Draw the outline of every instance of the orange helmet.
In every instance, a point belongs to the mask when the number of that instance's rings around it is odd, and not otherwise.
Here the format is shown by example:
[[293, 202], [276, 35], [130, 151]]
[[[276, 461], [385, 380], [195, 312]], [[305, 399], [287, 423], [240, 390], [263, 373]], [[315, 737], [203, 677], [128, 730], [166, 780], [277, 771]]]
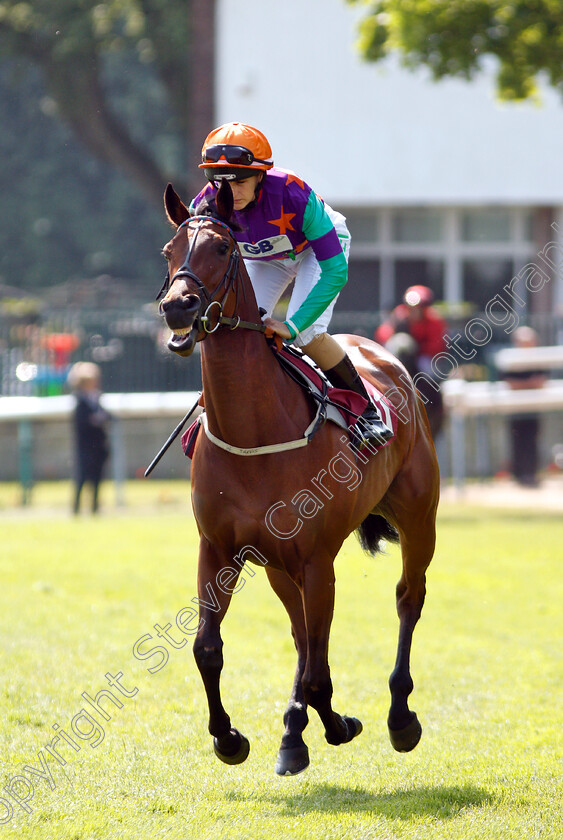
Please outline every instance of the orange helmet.
[[210, 180], [221, 176], [222, 169], [229, 178], [247, 177], [259, 171], [265, 171], [273, 167], [272, 152], [269, 142], [262, 132], [250, 125], [236, 122], [225, 124], [213, 130], [205, 139], [202, 149], [202, 162], [198, 167], [205, 170], [205, 174]]
[[409, 306], [415, 306], [419, 305], [428, 306], [433, 302], [434, 296], [432, 291], [428, 287], [421, 285], [415, 285], [408, 288], [405, 293], [403, 300]]

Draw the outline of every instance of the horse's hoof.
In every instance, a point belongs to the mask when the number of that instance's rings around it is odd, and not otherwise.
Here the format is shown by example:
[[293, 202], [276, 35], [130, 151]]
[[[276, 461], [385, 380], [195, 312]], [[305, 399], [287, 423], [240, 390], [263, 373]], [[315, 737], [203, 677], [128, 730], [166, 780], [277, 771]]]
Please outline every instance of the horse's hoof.
[[275, 765], [275, 773], [281, 776], [295, 775], [305, 770], [309, 765], [309, 754], [307, 746], [303, 745], [295, 748], [280, 748]]
[[362, 723], [357, 718], [342, 715], [341, 719], [343, 724], [346, 728], [346, 732], [343, 737], [339, 734], [334, 737], [329, 736], [325, 729], [325, 739], [330, 745], [337, 746], [351, 741], [355, 737], [361, 733], [363, 729]]
[[343, 716], [342, 718], [347, 728], [348, 732], [348, 736], [343, 743], [347, 743], [362, 732], [363, 726], [360, 720], [354, 717]]
[[420, 740], [422, 732], [422, 727], [415, 713], [412, 713], [413, 717], [409, 724], [402, 729], [396, 730], [389, 728], [389, 735], [392, 746], [396, 751], [403, 752], [407, 752], [411, 751], [416, 747]]
[[221, 739], [213, 738], [213, 744], [215, 755], [223, 762], [230, 765], [234, 765], [243, 763], [249, 755], [250, 745], [249, 740], [235, 728], [231, 728], [229, 735], [225, 736]]

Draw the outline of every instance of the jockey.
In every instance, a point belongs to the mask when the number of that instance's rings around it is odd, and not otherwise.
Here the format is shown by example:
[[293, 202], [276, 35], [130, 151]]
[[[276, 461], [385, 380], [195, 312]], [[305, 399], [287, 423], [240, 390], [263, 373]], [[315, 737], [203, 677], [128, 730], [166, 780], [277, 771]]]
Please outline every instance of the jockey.
[[[258, 306], [265, 310], [264, 324], [276, 334], [300, 347], [320, 368], [334, 387], [353, 390], [369, 402], [358, 426], [365, 441], [389, 439], [393, 434], [381, 418], [352, 362], [338, 343], [327, 332], [337, 296], [347, 280], [350, 237], [344, 216], [330, 208], [306, 183], [293, 172], [274, 167], [271, 148], [267, 139], [257, 128], [236, 122], [224, 124], [210, 133], [203, 144], [201, 167], [209, 183], [192, 201], [189, 211], [194, 214], [203, 198], [213, 198], [223, 178], [229, 180], [234, 200], [233, 220], [241, 229], [234, 232], [256, 295]], [[282, 322], [271, 317], [275, 305], [293, 280], [294, 286], [289, 303], [286, 320]]]

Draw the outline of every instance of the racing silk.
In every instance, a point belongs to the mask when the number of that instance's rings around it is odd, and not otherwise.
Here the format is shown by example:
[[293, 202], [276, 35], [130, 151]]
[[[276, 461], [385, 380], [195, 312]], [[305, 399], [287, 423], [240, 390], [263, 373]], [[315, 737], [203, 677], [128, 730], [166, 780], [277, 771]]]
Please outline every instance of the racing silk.
[[[335, 214], [305, 182], [292, 172], [274, 167], [266, 172], [258, 199], [251, 207], [233, 213], [233, 219], [241, 229], [233, 232], [244, 259], [268, 261], [288, 258], [292, 259], [311, 248], [321, 268], [319, 279], [303, 303], [292, 317], [291, 324], [286, 323], [293, 337], [308, 328], [324, 311], [340, 291], [347, 281], [347, 262], [342, 245], [329, 213]], [[190, 212], [194, 213], [201, 200], [213, 198], [218, 190], [213, 184], [208, 184], [191, 203]]]

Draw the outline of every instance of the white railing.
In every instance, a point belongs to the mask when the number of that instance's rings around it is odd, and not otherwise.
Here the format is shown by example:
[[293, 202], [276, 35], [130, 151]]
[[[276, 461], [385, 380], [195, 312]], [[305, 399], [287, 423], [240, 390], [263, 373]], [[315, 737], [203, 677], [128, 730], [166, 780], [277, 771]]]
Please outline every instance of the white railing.
[[[121, 421], [129, 419], [172, 418], [176, 419], [183, 417], [199, 396], [197, 391], [184, 392], [134, 393], [114, 393], [102, 394], [101, 404], [112, 415], [111, 432], [111, 466], [118, 504], [123, 504], [126, 475], [126, 440]], [[72, 394], [46, 397], [31, 396], [17, 397], [1, 397], [0, 402], [0, 423], [18, 423], [19, 472], [23, 491], [23, 503], [27, 503], [31, 489], [33, 472], [33, 423], [51, 421], [69, 421], [75, 406], [75, 400]], [[200, 409], [195, 410], [193, 417], [200, 413]]]
[[[473, 416], [508, 415], [526, 412], [542, 413], [563, 410], [563, 379], [547, 380], [541, 389], [512, 389], [505, 381], [491, 382], [468, 382], [461, 379], [451, 379], [442, 385], [444, 400], [450, 419], [450, 448], [452, 477], [458, 486], [462, 486], [466, 476], [466, 418]], [[526, 371], [546, 371], [563, 369], [563, 346], [529, 348], [509, 348], [501, 350], [495, 356], [496, 367], [503, 373]]]
[[[450, 449], [452, 478], [457, 485], [464, 484], [466, 473], [466, 419], [473, 416], [508, 415], [531, 410], [535, 412], [563, 411], [563, 379], [548, 380], [542, 389], [513, 390], [504, 382], [468, 382], [461, 379], [452, 379], [443, 383], [444, 402], [450, 417]], [[181, 418], [197, 398], [197, 392], [187, 392], [102, 394], [102, 403], [116, 421], [112, 425], [112, 477], [116, 481], [118, 497], [125, 478], [125, 440], [119, 420], [134, 418]], [[0, 402], [0, 423], [17, 422], [25, 433], [19, 435], [20, 461], [31, 457], [31, 441], [29, 427], [32, 422], [69, 419], [76, 403], [71, 395], [47, 397], [1, 397]], [[546, 368], [536, 362], [532, 369]], [[527, 364], [527, 358], [522, 361]]]

